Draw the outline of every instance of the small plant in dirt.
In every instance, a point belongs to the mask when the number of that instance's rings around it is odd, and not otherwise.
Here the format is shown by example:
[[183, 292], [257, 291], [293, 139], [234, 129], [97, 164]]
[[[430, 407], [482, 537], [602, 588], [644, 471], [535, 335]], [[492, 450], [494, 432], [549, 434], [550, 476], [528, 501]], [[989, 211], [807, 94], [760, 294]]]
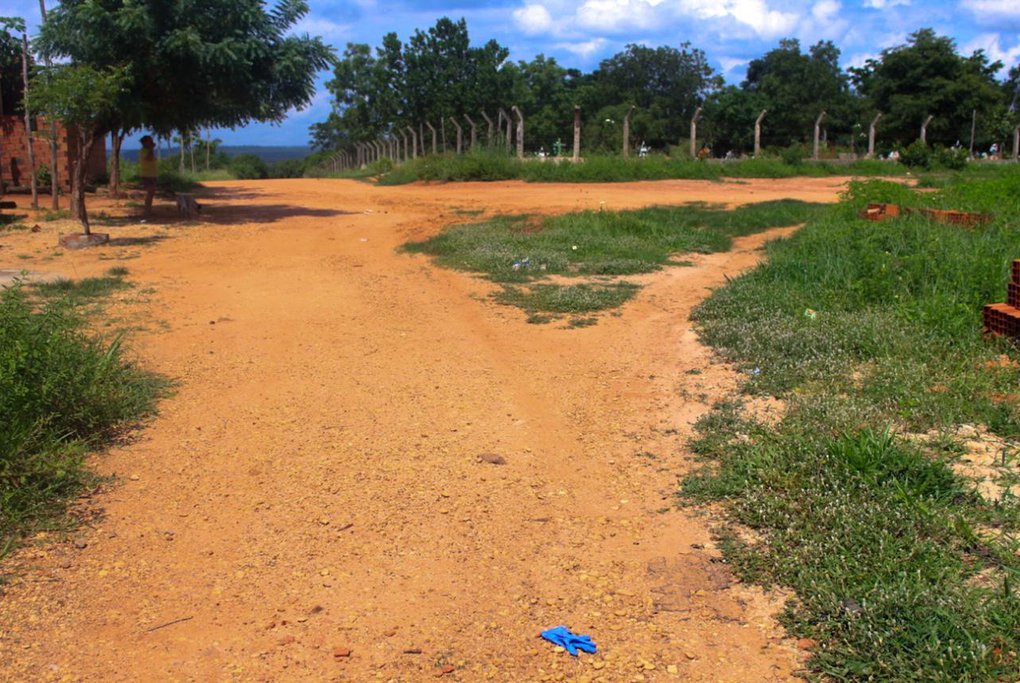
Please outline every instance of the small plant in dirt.
[[123, 426], [151, 412], [163, 383], [126, 360], [119, 338], [104, 341], [88, 333], [72, 299], [47, 295], [45, 302], [34, 301], [25, 287], [19, 284], [0, 290], [0, 415], [5, 416], [0, 422], [0, 557], [11, 549], [25, 532], [54, 522], [63, 506], [92, 479], [84, 464], [86, 452], [109, 443]]

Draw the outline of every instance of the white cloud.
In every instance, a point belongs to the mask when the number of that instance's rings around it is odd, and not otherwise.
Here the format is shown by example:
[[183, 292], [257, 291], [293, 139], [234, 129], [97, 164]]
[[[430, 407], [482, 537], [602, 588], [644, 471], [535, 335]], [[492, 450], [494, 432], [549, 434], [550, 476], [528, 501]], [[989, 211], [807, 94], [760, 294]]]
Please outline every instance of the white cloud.
[[1014, 0], [962, 0], [961, 5], [976, 14], [1013, 17], [1020, 17], [1020, 5]]
[[1009, 48], [1003, 47], [1001, 35], [993, 33], [984, 33], [976, 36], [961, 47], [961, 54], [969, 55], [977, 50], [983, 50], [991, 61], [1001, 61], [1007, 69], [1020, 62], [1020, 42]]
[[841, 4], [835, 0], [820, 0], [812, 6], [812, 15], [816, 22], [831, 22], [839, 13], [841, 9]]
[[742, 67], [746, 67], [749, 63], [749, 60], [740, 58], [730, 57], [721, 57], [719, 60], [721, 66], [724, 73], [728, 74], [733, 71]]
[[302, 34], [307, 33], [313, 36], [321, 37], [327, 41], [340, 41], [350, 38], [352, 26], [346, 24], [341, 24], [328, 19], [312, 16], [305, 16], [294, 25], [292, 32], [296, 34]]
[[545, 32], [549, 30], [553, 23], [551, 15], [547, 8], [543, 5], [539, 4], [528, 4], [523, 7], [518, 9], [513, 12], [514, 19], [518, 27], [525, 33], [531, 35]]
[[721, 19], [734, 20], [751, 28], [759, 37], [770, 38], [790, 34], [800, 19], [798, 14], [770, 9], [765, 0], [680, 0], [680, 7], [685, 12], [701, 19]]
[[595, 38], [587, 41], [571, 43], [557, 43], [553, 47], [567, 51], [583, 59], [588, 59], [601, 50], [607, 42], [604, 38]]
[[577, 11], [578, 22], [585, 27], [607, 31], [621, 30], [627, 28], [649, 28], [656, 25], [657, 7], [662, 4], [662, 0], [585, 0]]
[[864, 7], [876, 9], [883, 9], [890, 8], [901, 5], [910, 5], [912, 0], [865, 0]]

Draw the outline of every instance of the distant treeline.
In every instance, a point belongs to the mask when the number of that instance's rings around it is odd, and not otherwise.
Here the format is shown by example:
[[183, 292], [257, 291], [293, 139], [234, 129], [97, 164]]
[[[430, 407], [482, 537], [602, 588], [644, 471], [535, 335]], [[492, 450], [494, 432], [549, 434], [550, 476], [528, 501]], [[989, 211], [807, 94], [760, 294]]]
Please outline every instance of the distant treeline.
[[525, 146], [529, 153], [571, 145], [575, 105], [582, 109], [584, 153], [617, 152], [622, 144], [621, 123], [632, 106], [631, 136], [660, 152], [687, 141], [692, 116], [701, 108], [698, 137], [709, 143], [715, 155], [752, 151], [754, 122], [765, 110], [761, 132], [763, 147], [785, 148], [812, 140], [815, 122], [824, 109], [821, 135], [828, 149], [861, 150], [871, 123], [880, 112], [877, 133], [879, 152], [904, 147], [918, 139], [923, 122], [932, 116], [926, 131], [928, 144], [969, 147], [973, 131], [976, 150], [1012, 142], [1013, 127], [1019, 123], [1020, 65], [1007, 70], [980, 50], [970, 55], [960, 54], [954, 41], [927, 28], [913, 32], [904, 44], [887, 49], [860, 67], [845, 69], [839, 64], [840, 50], [829, 40], [805, 48], [795, 39], [780, 40], [778, 46], [750, 62], [744, 82], [728, 86], [701, 49], [688, 43], [654, 48], [632, 44], [588, 73], [560, 66], [555, 59], [539, 55], [530, 61], [509, 61], [509, 50], [492, 39], [480, 47], [470, 45], [466, 22], [443, 18], [426, 31], [416, 30], [406, 43], [390, 32], [375, 49], [366, 44], [349, 43], [327, 86], [333, 95], [333, 110], [328, 119], [311, 127], [313, 147], [324, 150], [348, 150], [358, 143], [416, 132], [420, 143], [434, 125], [442, 148], [449, 149], [457, 131], [451, 118], [467, 129], [469, 116], [485, 138], [490, 128], [482, 113], [495, 120], [516, 105], [525, 119]]
[[[312, 153], [312, 149], [306, 146], [228, 146], [216, 145], [215, 150], [229, 158], [245, 155], [254, 155], [268, 164], [295, 159], [303, 159]], [[136, 163], [140, 149], [121, 148], [121, 159]], [[180, 154], [180, 147], [172, 146], [168, 153], [165, 147], [160, 150], [161, 156], [165, 158], [178, 158]], [[196, 143], [196, 153], [202, 158], [204, 142], [200, 141]], [[112, 155], [112, 150], [108, 149], [107, 156]]]

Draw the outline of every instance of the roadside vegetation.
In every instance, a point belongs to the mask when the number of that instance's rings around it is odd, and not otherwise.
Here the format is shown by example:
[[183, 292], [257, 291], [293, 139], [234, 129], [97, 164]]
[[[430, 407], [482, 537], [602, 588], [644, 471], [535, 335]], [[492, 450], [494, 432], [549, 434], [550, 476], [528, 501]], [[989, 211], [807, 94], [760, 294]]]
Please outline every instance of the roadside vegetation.
[[129, 287], [124, 268], [115, 268], [102, 277], [37, 285], [18, 284], [0, 289], [0, 411], [0, 426], [0, 558], [9, 552], [27, 533], [65, 523], [61, 514], [68, 503], [95, 479], [84, 464], [88, 453], [112, 443], [125, 427], [151, 413], [165, 382], [138, 367], [125, 356], [121, 337], [103, 338], [89, 331], [91, 316], [111, 293]]
[[[920, 193], [877, 179], [852, 183], [841, 204], [816, 216], [793, 237], [768, 244], [765, 264], [716, 291], [694, 314], [704, 340], [745, 373], [744, 393], [720, 404], [700, 422], [693, 448], [704, 464], [682, 483], [683, 504], [722, 503], [729, 520], [718, 532], [725, 556], [744, 581], [790, 587], [797, 593], [783, 612], [784, 624], [811, 649], [810, 670], [835, 680], [930, 681], [1013, 681], [1020, 669], [1020, 505], [1020, 350], [1005, 341], [982, 336], [981, 306], [1004, 300], [1010, 262], [1020, 256], [1020, 169], [1012, 167], [987, 179], [947, 176], [939, 193]], [[971, 230], [913, 215], [882, 223], [864, 222], [856, 213], [870, 201], [992, 212], [994, 221]], [[778, 421], [759, 420], [749, 406], [763, 397], [778, 397], [786, 408]]]
[[[530, 322], [546, 322], [566, 316], [584, 316], [620, 306], [637, 292], [639, 287], [620, 278], [654, 271], [664, 267], [685, 265], [682, 254], [704, 254], [729, 250], [733, 238], [776, 227], [800, 224], [824, 210], [820, 205], [788, 200], [744, 206], [733, 210], [701, 204], [618, 212], [593, 211], [546, 217], [532, 216], [497, 217], [483, 222], [455, 226], [428, 240], [405, 245], [406, 251], [434, 256], [441, 266], [478, 273], [503, 286], [495, 298], [498, 302], [517, 306], [528, 312]], [[590, 324], [590, 317], [574, 318], [570, 324]], [[580, 282], [563, 282], [566, 277]]]

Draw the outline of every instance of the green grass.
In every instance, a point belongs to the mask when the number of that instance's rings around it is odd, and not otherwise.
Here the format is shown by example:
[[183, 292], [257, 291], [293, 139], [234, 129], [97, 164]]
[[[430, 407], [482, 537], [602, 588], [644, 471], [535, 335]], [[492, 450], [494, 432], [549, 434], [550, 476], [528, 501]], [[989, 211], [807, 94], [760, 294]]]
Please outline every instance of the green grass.
[[67, 304], [78, 305], [94, 300], [106, 298], [115, 292], [130, 288], [131, 284], [125, 281], [124, 277], [128, 274], [128, 269], [123, 267], [115, 267], [108, 270], [105, 276], [84, 278], [80, 280], [61, 279], [53, 282], [33, 284], [31, 289], [38, 296], [48, 300], [64, 299]]
[[755, 233], [773, 227], [800, 224], [824, 209], [820, 206], [786, 199], [746, 206], [733, 210], [700, 204], [677, 207], [660, 207], [624, 212], [586, 212], [547, 217], [527, 216], [499, 217], [479, 223], [457, 225], [428, 240], [404, 245], [406, 251], [434, 256], [441, 266], [478, 273], [505, 286], [495, 297], [501, 303], [519, 306], [540, 322], [544, 316], [551, 320], [565, 314], [594, 312], [617, 307], [636, 293], [636, 285], [620, 283], [611, 285], [604, 282], [569, 285], [542, 283], [526, 288], [516, 286], [556, 276], [585, 278], [625, 276], [651, 272], [672, 265], [686, 265], [675, 256], [694, 253], [708, 254], [730, 249], [734, 237]]
[[365, 170], [349, 171], [345, 177], [379, 176], [378, 183], [385, 185], [397, 185], [417, 181], [491, 181], [519, 179], [531, 182], [558, 182], [577, 183], [680, 179], [716, 180], [723, 178], [785, 178], [805, 176], [855, 175], [868, 176], [904, 176], [909, 170], [901, 164], [864, 160], [848, 164], [813, 162], [787, 163], [777, 158], [767, 158], [718, 162], [697, 161], [685, 157], [675, 159], [654, 155], [643, 159], [634, 157], [626, 160], [619, 156], [589, 155], [581, 162], [527, 159], [522, 161], [499, 150], [480, 150], [461, 155], [451, 154], [429, 155], [393, 166], [379, 167], [369, 172]]
[[[1020, 370], [997, 361], [1002, 354], [1020, 361], [1020, 349], [981, 334], [981, 306], [1004, 299], [1010, 260], [1020, 257], [1020, 168], [981, 179], [955, 180], [937, 194], [921, 194], [879, 180], [853, 184], [841, 205], [823, 213], [793, 237], [768, 245], [766, 263], [714, 293], [695, 313], [704, 340], [747, 373], [745, 392], [778, 396], [787, 403], [786, 416], [774, 426], [754, 422], [741, 411], [739, 400], [721, 404], [698, 424], [699, 436], [691, 445], [705, 465], [682, 484], [684, 502], [724, 501], [732, 524], [719, 531], [725, 555], [745, 580], [794, 588], [783, 619], [793, 633], [819, 641], [809, 664], [813, 672], [838, 680], [925, 681], [1013, 681], [1020, 666], [1020, 598], [1014, 588], [1020, 576], [1020, 509], [1017, 505], [1020, 402], [1001, 398], [1020, 393]], [[1005, 439], [997, 475], [1006, 492], [1000, 501], [983, 499], [951, 466], [964, 450], [954, 434], [961, 424], [979, 424]], [[869, 201], [896, 201], [907, 205], [994, 211], [993, 223], [970, 231], [914, 216], [876, 224], [860, 220], [855, 213]]]
[[19, 284], [0, 290], [0, 416], [0, 546], [0, 558], [28, 532], [61, 522], [63, 506], [94, 479], [85, 466], [86, 453], [110, 443], [124, 426], [153, 411], [155, 400], [165, 384], [126, 359], [120, 336], [107, 341], [89, 333], [78, 306], [113, 290], [107, 281], [120, 277], [93, 279], [105, 284], [78, 284], [70, 286], [43, 286], [41, 290]]

